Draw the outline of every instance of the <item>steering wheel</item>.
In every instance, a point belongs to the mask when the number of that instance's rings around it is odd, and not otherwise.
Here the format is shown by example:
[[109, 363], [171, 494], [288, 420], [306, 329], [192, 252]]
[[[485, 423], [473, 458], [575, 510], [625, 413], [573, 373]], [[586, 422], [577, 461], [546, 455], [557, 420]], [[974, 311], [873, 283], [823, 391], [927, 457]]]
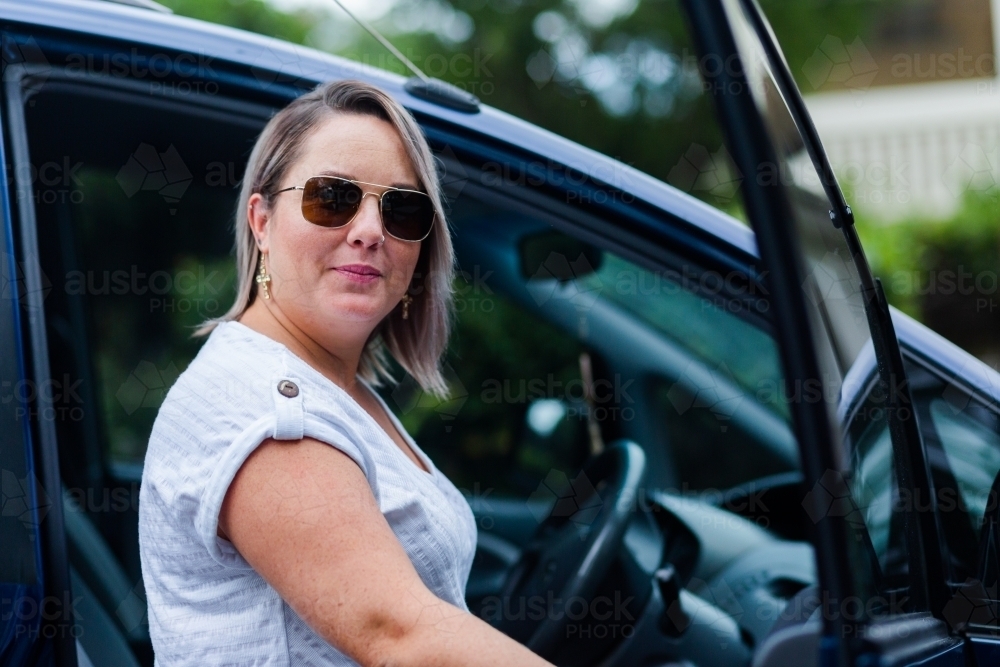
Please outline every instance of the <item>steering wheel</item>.
[[588, 604], [618, 553], [644, 477], [646, 462], [644, 451], [634, 442], [620, 439], [586, 462], [580, 474], [569, 482], [569, 488], [552, 490], [558, 495], [554, 506], [507, 575], [500, 598], [500, 616], [492, 621], [494, 626], [543, 657], [554, 654], [566, 637], [567, 612], [576, 613], [570, 606], [581, 600]]

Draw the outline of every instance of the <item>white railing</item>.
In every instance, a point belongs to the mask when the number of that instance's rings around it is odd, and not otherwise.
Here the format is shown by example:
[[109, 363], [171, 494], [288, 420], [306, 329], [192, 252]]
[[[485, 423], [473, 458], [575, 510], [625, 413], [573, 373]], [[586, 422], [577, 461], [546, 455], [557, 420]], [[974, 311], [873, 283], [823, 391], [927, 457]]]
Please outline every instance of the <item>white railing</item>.
[[[990, 67], [984, 67], [985, 78], [866, 88], [864, 73], [873, 66], [862, 46], [840, 42], [850, 61], [846, 64], [856, 74], [855, 89], [846, 92], [806, 94], [806, 101], [839, 179], [852, 194], [850, 198], [858, 211], [889, 222], [908, 217], [945, 218], [954, 213], [968, 190], [1000, 191], [1000, 78], [989, 78]], [[1000, 0], [992, 0], [993, 55], [992, 72], [1000, 71]], [[812, 62], [811, 76], [833, 76]]]
[[1000, 189], [1000, 161], [997, 156], [1000, 143], [1000, 81], [983, 79], [955, 82], [932, 83], [806, 96], [806, 102], [840, 181], [851, 194], [852, 203], [861, 212], [889, 221], [909, 217], [944, 218], [957, 209], [966, 191]]

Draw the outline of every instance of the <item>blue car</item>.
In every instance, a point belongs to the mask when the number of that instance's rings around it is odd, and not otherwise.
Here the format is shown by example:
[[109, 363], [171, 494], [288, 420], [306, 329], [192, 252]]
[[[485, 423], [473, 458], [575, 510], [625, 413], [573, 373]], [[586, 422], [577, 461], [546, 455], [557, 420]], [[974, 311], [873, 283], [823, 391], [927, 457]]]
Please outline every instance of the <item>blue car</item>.
[[717, 123], [732, 161], [715, 174], [689, 173], [687, 181], [714, 177], [740, 206], [751, 226], [644, 173], [483, 104], [462, 90], [396, 75], [273, 39], [171, 15], [144, 1], [0, 1], [2, 62], [0, 252], [0, 665], [154, 665], [138, 550], [138, 492], [146, 441], [163, 395], [199, 348], [191, 328], [226, 311], [233, 297], [232, 216], [248, 152], [269, 116], [318, 82], [355, 77], [383, 87], [416, 115], [440, 163], [458, 261], [456, 326], [444, 369], [453, 394], [440, 402], [406, 379], [381, 389], [387, 402], [440, 469], [466, 493], [477, 520], [479, 545], [465, 595], [471, 611], [554, 663], [574, 666], [999, 665], [998, 582], [1000, 575], [1000, 375], [890, 305], [867, 263], [849, 209], [766, 18], [754, 0], [682, 0], [677, 40], [698, 54], [706, 123]]

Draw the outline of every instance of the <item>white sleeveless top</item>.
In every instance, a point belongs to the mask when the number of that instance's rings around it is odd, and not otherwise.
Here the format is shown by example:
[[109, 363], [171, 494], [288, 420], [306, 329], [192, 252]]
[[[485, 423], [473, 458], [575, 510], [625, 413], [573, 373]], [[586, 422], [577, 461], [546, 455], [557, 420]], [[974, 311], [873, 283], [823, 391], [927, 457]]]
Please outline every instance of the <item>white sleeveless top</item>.
[[227, 489], [243, 461], [266, 438], [297, 440], [307, 435], [340, 449], [361, 466], [382, 512], [426, 586], [441, 599], [467, 611], [464, 594], [477, 542], [476, 524], [468, 502], [416, 444], [377, 394], [390, 419], [431, 473], [421, 470], [351, 396], [281, 344], [236, 321], [218, 324], [188, 368], [178, 378], [160, 407], [148, 444], [139, 496], [139, 541], [142, 573], [148, 605], [149, 628], [157, 667], [243, 665], [292, 667], [358, 664], [315, 633], [217, 530], [219, 511]]

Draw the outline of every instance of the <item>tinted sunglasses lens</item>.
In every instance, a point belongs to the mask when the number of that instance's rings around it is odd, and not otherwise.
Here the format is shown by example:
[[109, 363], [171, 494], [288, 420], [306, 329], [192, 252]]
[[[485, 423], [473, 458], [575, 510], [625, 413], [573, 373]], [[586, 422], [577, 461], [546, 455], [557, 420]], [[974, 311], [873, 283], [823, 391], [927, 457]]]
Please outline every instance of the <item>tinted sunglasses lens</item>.
[[389, 191], [382, 197], [382, 211], [386, 231], [395, 237], [403, 240], [412, 241], [422, 240], [429, 234], [434, 218], [434, 209], [430, 197], [422, 193], [401, 191]]
[[324, 177], [312, 177], [305, 182], [302, 200], [302, 213], [304, 218], [311, 223], [326, 227], [338, 227], [346, 225], [353, 217], [358, 210], [363, 197], [363, 192], [357, 185], [341, 179]]

